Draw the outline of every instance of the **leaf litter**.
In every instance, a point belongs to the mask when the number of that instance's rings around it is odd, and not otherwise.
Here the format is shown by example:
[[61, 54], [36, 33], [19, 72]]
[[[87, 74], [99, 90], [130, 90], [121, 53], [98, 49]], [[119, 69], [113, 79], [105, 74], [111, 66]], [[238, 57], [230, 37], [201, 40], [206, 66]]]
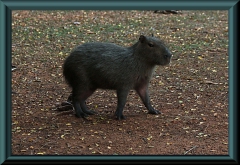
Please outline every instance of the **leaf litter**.
[[[181, 14], [164, 14], [160, 12], [148, 11], [90, 11], [29, 11], [12, 11], [12, 64], [14, 68], [12, 75], [12, 128], [12, 154], [17, 155], [125, 155], [147, 154], [162, 155], [226, 155], [228, 151], [228, 95], [228, 11], [181, 11]], [[152, 33], [165, 41], [174, 54], [174, 58], [169, 66], [163, 67], [157, 67], [150, 84], [150, 91], [151, 101], [154, 107], [163, 113], [156, 116], [146, 114], [146, 109], [134, 91], [130, 92], [124, 111], [127, 119], [123, 121], [118, 121], [113, 118], [116, 106], [116, 94], [112, 91], [97, 90], [87, 101], [89, 108], [99, 113], [88, 120], [76, 118], [71, 105], [67, 104], [61, 105], [61, 103], [66, 102], [71, 91], [66, 84], [62, 75], [62, 63], [73, 47], [83, 43], [95, 41], [106, 42], [112, 42], [124, 46], [129, 46], [137, 40], [140, 34], [151, 35]], [[61, 112], [54, 110], [66, 106]]]

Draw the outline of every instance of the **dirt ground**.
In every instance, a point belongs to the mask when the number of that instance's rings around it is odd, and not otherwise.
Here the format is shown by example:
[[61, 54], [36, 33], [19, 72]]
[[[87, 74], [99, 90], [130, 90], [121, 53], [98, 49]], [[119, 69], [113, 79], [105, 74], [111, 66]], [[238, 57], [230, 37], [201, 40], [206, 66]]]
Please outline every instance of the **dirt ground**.
[[[171, 14], [155, 13], [151, 11], [43, 11], [13, 11], [12, 16], [13, 37], [12, 42], [12, 64], [17, 67], [12, 73], [12, 155], [19, 155], [228, 155], [228, 28], [228, 11], [184, 11], [178, 14]], [[123, 46], [128, 46], [136, 42], [141, 32], [149, 33], [152, 26], [156, 35], [166, 41], [174, 55], [170, 65], [163, 67], [157, 67], [149, 86], [151, 102], [154, 108], [160, 110], [163, 114], [155, 115], [147, 114], [147, 110], [142, 103], [135, 91], [131, 91], [128, 96], [126, 105], [123, 112], [127, 120], [116, 120], [113, 115], [116, 109], [117, 100], [115, 91], [98, 89], [87, 101], [88, 107], [99, 114], [91, 116], [86, 120], [75, 117], [73, 111], [60, 112], [55, 110], [62, 102], [67, 100], [71, 90], [67, 85], [62, 75], [62, 63], [72, 48], [79, 44], [93, 40], [98, 41], [114, 42]]]

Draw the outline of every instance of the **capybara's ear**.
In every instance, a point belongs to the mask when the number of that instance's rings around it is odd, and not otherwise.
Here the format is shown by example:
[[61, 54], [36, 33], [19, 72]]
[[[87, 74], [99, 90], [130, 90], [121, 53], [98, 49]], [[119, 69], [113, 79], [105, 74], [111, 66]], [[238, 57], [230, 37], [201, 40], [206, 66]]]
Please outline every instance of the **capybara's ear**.
[[146, 39], [147, 38], [143, 35], [140, 35], [139, 40], [142, 44]]

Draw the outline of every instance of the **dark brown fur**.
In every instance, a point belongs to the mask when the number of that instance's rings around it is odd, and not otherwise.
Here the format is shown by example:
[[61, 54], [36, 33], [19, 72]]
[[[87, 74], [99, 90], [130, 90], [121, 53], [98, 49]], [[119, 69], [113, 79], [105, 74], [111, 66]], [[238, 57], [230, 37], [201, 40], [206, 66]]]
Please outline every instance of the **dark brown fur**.
[[117, 91], [118, 102], [115, 114], [118, 119], [125, 119], [122, 112], [125, 105], [128, 92], [132, 89], [136, 90], [150, 114], [159, 114], [161, 111], [156, 110], [151, 106], [148, 91], [148, 87], [155, 65], [165, 65], [169, 64], [172, 55], [162, 41], [154, 37], [146, 37], [141, 35], [138, 42], [130, 47], [123, 47], [110, 43], [102, 43], [98, 42], [92, 43], [86, 43], [75, 48], [66, 59], [63, 66], [63, 74], [67, 82], [72, 88], [72, 96], [73, 104], [77, 117], [85, 117], [88, 115], [94, 114], [95, 112], [87, 109], [85, 101], [97, 88], [106, 89], [112, 89]]

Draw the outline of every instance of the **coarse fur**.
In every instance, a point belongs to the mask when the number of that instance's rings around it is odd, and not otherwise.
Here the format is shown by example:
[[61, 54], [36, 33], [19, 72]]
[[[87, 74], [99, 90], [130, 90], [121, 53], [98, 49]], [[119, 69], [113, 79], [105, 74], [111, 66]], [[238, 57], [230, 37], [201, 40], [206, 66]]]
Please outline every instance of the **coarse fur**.
[[172, 55], [162, 41], [154, 37], [148, 37], [141, 35], [138, 42], [130, 47], [124, 47], [111, 43], [100, 43], [102, 42], [86, 43], [75, 48], [66, 59], [63, 66], [63, 74], [67, 82], [72, 89], [73, 104], [77, 117], [85, 117], [88, 115], [94, 114], [95, 112], [87, 109], [85, 101], [97, 88], [106, 89], [111, 89], [117, 91], [118, 102], [117, 109], [115, 113], [117, 119], [124, 119], [122, 112], [125, 105], [128, 92], [132, 89], [136, 90], [150, 114], [159, 114], [161, 111], [156, 110], [151, 106], [148, 91], [148, 87], [155, 65], [165, 65], [169, 64]]

